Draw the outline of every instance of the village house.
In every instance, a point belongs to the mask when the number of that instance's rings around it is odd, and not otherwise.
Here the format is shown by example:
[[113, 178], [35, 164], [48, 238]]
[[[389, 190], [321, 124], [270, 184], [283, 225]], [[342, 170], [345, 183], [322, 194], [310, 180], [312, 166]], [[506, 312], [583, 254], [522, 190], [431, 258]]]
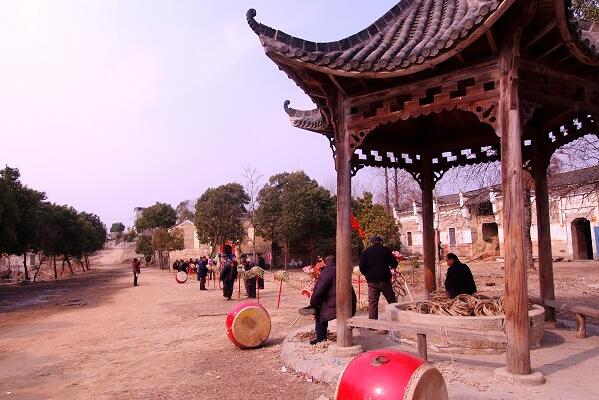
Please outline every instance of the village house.
[[[599, 166], [586, 168], [557, 174], [549, 177], [551, 232], [553, 258], [557, 260], [586, 260], [599, 259]], [[483, 257], [491, 255], [502, 256], [503, 230], [502, 223], [503, 219], [501, 191], [497, 186], [466, 192], [440, 196], [434, 200], [434, 222], [444, 254], [451, 252], [468, 259]], [[414, 202], [410, 208], [396, 210], [395, 216], [400, 225], [401, 240], [407, 252], [413, 254], [422, 254], [422, 212], [420, 204]], [[531, 232], [533, 257], [537, 258], [537, 231], [534, 193], [532, 193], [532, 221]]]

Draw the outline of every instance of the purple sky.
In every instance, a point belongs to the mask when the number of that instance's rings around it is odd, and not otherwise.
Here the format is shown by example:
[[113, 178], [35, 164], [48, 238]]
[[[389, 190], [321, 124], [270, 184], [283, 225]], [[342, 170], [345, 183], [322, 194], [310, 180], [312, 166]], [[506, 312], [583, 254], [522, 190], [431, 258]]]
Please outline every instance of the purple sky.
[[131, 225], [133, 208], [163, 201], [176, 205], [179, 201], [198, 197], [207, 187], [240, 180], [243, 166], [251, 163], [266, 177], [278, 172], [302, 169], [328, 187], [333, 182], [334, 171], [331, 153], [326, 140], [319, 135], [291, 128], [281, 105], [289, 98], [295, 108], [310, 107], [310, 100], [264, 54], [258, 39], [246, 24], [245, 11], [252, 6], [258, 10], [258, 20], [298, 36], [321, 41], [338, 39], [361, 30], [395, 4], [394, 0], [365, 2], [306, 0], [300, 2], [255, 0], [251, 1], [49, 0], [21, 0], [0, 3], [0, 132], [2, 139], [0, 162], [20, 169], [23, 181], [30, 186], [47, 192], [49, 200], [99, 214], [107, 225], [119, 220]]

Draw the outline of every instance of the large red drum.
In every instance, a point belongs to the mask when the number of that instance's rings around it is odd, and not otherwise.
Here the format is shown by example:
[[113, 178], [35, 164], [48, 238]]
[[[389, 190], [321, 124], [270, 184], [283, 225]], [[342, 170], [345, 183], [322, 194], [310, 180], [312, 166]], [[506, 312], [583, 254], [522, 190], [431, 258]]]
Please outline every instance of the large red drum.
[[176, 275], [176, 281], [181, 284], [186, 282], [188, 278], [188, 274], [187, 273], [183, 271], [179, 271]]
[[448, 400], [448, 394], [445, 382], [440, 372], [430, 364], [409, 354], [394, 350], [382, 349], [364, 353], [354, 358], [347, 366], [339, 379], [335, 396], [335, 400], [364, 400], [368, 399], [391, 400]]
[[229, 338], [236, 346], [242, 349], [254, 348], [260, 346], [268, 339], [271, 329], [271, 321], [268, 313], [262, 305], [253, 301], [245, 301], [234, 306], [226, 318], [226, 331]]

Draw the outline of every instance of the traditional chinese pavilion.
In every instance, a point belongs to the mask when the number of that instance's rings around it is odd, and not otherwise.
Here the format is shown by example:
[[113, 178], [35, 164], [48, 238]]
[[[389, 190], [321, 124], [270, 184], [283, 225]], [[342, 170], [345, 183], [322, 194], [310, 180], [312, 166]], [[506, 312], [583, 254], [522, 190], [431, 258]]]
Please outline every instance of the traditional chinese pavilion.
[[[300, 39], [256, 21], [256, 10], [248, 10], [247, 17], [250, 27], [258, 36], [268, 57], [314, 101], [316, 109], [304, 111], [292, 109], [285, 101], [285, 110], [294, 126], [321, 134], [327, 138], [333, 151], [337, 174], [337, 333], [339, 346], [351, 346], [352, 336], [346, 322], [351, 315], [351, 230], [350, 217], [351, 177], [363, 166], [401, 168], [411, 173], [422, 189], [425, 284], [427, 294], [435, 290], [435, 251], [433, 221], [433, 189], [437, 181], [452, 167], [501, 160], [503, 193], [505, 268], [505, 295], [508, 372], [521, 375], [530, 374], [527, 273], [525, 264], [523, 172], [526, 168], [534, 175], [539, 240], [540, 288], [542, 301], [554, 299], [547, 179], [547, 166], [554, 149], [582, 136], [598, 133], [599, 101], [599, 27], [578, 19], [572, 14], [568, 0], [401, 0], [381, 18], [360, 32], [338, 41], [323, 43]], [[547, 319], [555, 319], [554, 310], [547, 306]]]

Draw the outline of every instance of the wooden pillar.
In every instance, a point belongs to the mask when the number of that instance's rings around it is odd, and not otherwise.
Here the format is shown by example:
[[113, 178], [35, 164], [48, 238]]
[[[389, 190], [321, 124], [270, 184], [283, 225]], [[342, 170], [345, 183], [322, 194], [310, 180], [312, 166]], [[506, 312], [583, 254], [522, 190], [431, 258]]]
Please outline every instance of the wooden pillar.
[[[551, 241], [550, 222], [550, 214], [547, 172], [549, 155], [546, 151], [545, 141], [548, 139], [539, 132], [538, 131], [533, 142], [535, 193], [536, 210], [537, 218], [538, 242], [539, 275], [540, 295], [542, 304], [545, 305], [545, 300], [555, 300], [553, 271]], [[555, 321], [555, 309], [551, 307], [545, 307], [545, 321]]]
[[430, 299], [430, 293], [436, 290], [435, 267], [435, 253], [436, 249], [434, 223], [433, 200], [433, 193], [434, 185], [432, 160], [430, 155], [422, 154], [422, 169], [421, 174], [422, 210], [423, 255], [424, 271], [425, 297]]
[[352, 270], [351, 247], [351, 157], [350, 136], [346, 129], [346, 118], [343, 98], [340, 96], [338, 103], [338, 118], [336, 126], [336, 143], [337, 199], [336, 251], [336, 304], [337, 344], [341, 347], [347, 347], [352, 345], [352, 333], [347, 324], [347, 319], [351, 318], [352, 306], [352, 289], [351, 276]]
[[512, 35], [506, 38], [500, 53], [500, 66], [501, 76], [500, 80], [499, 125], [498, 130], [501, 136], [501, 159], [502, 175], [505, 275], [505, 324], [508, 341], [506, 355], [507, 372], [521, 375], [530, 374], [529, 330], [527, 276], [524, 241], [524, 187], [522, 161], [521, 136], [522, 131], [518, 91], [519, 46], [520, 38], [523, 29], [521, 25], [512, 31]]

